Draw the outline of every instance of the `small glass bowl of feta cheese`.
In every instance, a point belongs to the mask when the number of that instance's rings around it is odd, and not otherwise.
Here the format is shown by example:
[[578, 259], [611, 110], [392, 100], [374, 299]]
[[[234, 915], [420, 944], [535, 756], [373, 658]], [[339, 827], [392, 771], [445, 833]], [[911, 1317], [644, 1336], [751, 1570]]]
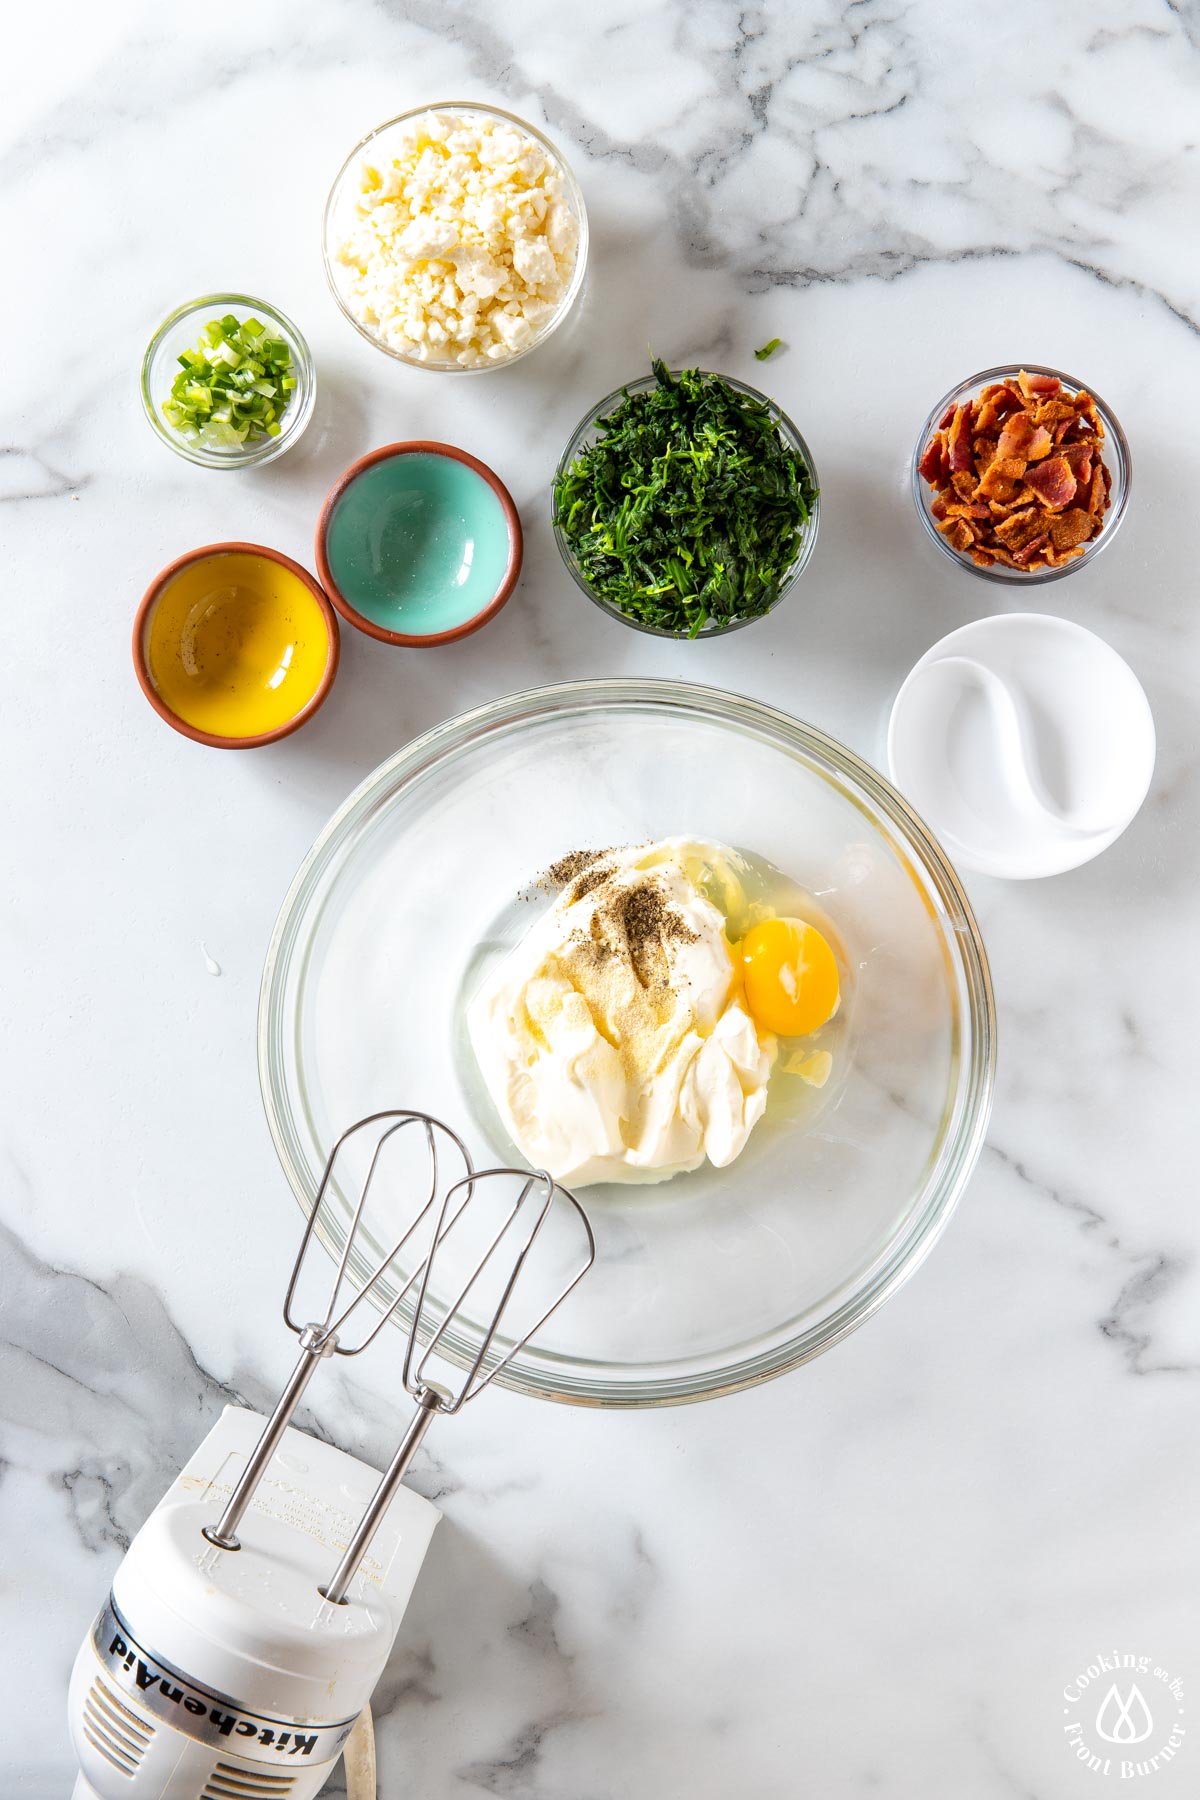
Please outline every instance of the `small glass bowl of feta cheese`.
[[534, 125], [499, 109], [449, 100], [405, 113], [376, 128], [351, 151], [334, 181], [324, 212], [323, 262], [332, 293], [343, 314], [367, 341], [402, 363], [439, 372], [476, 373], [509, 365], [544, 342], [568, 315], [583, 285], [589, 232], [581, 189], [563, 155]]

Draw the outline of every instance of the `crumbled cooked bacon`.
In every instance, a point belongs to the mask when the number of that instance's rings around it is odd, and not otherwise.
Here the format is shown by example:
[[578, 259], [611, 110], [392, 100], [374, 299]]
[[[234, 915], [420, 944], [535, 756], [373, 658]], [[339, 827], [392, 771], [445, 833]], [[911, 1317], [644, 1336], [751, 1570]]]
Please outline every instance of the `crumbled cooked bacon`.
[[1046, 401], [1036, 407], [1034, 417], [1037, 424], [1047, 426], [1072, 419], [1076, 416], [1074, 407], [1068, 402], [1055, 399]]
[[1050, 539], [1056, 551], [1063, 552], [1085, 543], [1093, 535], [1091, 514], [1081, 508], [1072, 508], [1054, 520], [1050, 527]]
[[1049, 453], [1053, 440], [1051, 434], [1045, 427], [1036, 424], [1029, 413], [1016, 413], [1007, 419], [996, 442], [994, 454], [998, 460], [1021, 459], [1027, 462], [1037, 460]]
[[1111, 479], [1107, 468], [1100, 462], [1094, 470], [1087, 509], [1094, 515], [1102, 515], [1108, 504]]
[[1021, 393], [1028, 398], [1037, 395], [1052, 395], [1061, 392], [1061, 383], [1057, 377], [1047, 375], [1033, 374], [1021, 371], [1018, 376], [1018, 385]]
[[1041, 463], [1038, 467], [1027, 471], [1026, 483], [1044, 505], [1055, 512], [1061, 510], [1075, 497], [1076, 481], [1070, 467], [1062, 456], [1054, 456]]
[[1021, 410], [1025, 404], [1024, 399], [1002, 384], [993, 384], [982, 391], [977, 407], [974, 428], [976, 432], [985, 435], [993, 433], [998, 422], [1002, 421], [1012, 412]]
[[948, 438], [949, 467], [952, 475], [973, 470], [973, 460], [969, 408], [960, 407], [956, 411], [949, 428]]
[[1101, 530], [1109, 503], [1111, 477], [1101, 458], [1104, 429], [1092, 396], [1083, 390], [1071, 395], [1056, 377], [1022, 372], [1015, 378], [988, 385], [974, 401], [948, 406], [918, 461], [919, 474], [936, 493], [929, 508], [937, 529], [956, 550], [984, 568], [999, 563], [1018, 569], [1060, 566], [1083, 553], [1087, 543]]
[[1080, 489], [1090, 487], [1092, 468], [1093, 446], [1076, 443], [1064, 445], [1060, 454], [1071, 470]]
[[976, 490], [981, 496], [998, 500], [1012, 500], [1025, 473], [1026, 465], [1023, 459], [998, 457], [989, 463], [979, 482]]
[[1009, 551], [1021, 547], [1042, 530], [1039, 510], [1034, 504], [1016, 511], [1011, 512], [994, 526], [994, 535]]
[[944, 445], [939, 434], [930, 440], [921, 458], [919, 465], [919, 473], [926, 482], [934, 486], [943, 486], [948, 471]]

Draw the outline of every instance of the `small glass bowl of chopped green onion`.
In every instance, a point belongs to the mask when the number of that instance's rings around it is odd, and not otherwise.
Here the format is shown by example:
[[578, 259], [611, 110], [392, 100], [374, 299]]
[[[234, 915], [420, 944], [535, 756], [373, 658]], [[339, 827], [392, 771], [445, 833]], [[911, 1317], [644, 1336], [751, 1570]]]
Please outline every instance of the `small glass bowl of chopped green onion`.
[[315, 371], [308, 345], [292, 321], [275, 307], [248, 295], [228, 293], [204, 296], [179, 307], [159, 326], [148, 347], [142, 364], [141, 389], [144, 412], [160, 439], [178, 454], [201, 467], [226, 469], [260, 465], [276, 458], [299, 438], [312, 415], [316, 390]]
[[561, 556], [577, 585], [596, 605], [624, 624], [650, 635], [678, 639], [708, 639], [743, 627], [770, 613], [795, 585], [813, 553], [819, 520], [819, 489], [815, 465], [803, 437], [775, 402], [741, 381], [702, 370], [668, 371], [656, 361], [653, 372], [605, 396], [581, 421], [562, 454], [552, 486], [552, 525]]

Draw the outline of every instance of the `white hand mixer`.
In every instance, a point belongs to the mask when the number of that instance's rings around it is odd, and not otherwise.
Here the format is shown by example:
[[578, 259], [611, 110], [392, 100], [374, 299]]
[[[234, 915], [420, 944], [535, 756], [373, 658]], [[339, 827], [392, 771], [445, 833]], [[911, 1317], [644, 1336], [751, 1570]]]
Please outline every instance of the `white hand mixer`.
[[[76, 1659], [69, 1696], [70, 1726], [81, 1769], [72, 1800], [311, 1800], [328, 1778], [387, 1661], [439, 1513], [401, 1482], [433, 1418], [458, 1412], [504, 1369], [565, 1299], [594, 1262], [595, 1240], [579, 1201], [544, 1172], [510, 1169], [475, 1170], [460, 1137], [426, 1113], [380, 1112], [348, 1128], [331, 1151], [288, 1284], [283, 1317], [302, 1345], [299, 1361], [269, 1421], [243, 1407], [228, 1407], [139, 1531], [114, 1577], [111, 1594]], [[386, 1474], [292, 1427], [290, 1421], [316, 1366], [330, 1356], [357, 1356], [399, 1310], [407, 1331], [402, 1379], [417, 1408]], [[320, 1323], [302, 1323], [293, 1313], [305, 1255], [319, 1223], [342, 1148], [366, 1131], [377, 1134], [337, 1262], [332, 1293]], [[410, 1129], [419, 1169], [416, 1213], [400, 1211], [405, 1230], [375, 1262], [363, 1257], [364, 1211], [385, 1147]], [[558, 1243], [542, 1238], [541, 1260], [553, 1264], [530, 1325], [517, 1339], [500, 1333], [520, 1285], [524, 1305], [535, 1282], [531, 1252], [553, 1211]], [[357, 1342], [340, 1341], [349, 1320], [369, 1296], [381, 1315]], [[450, 1387], [427, 1378], [433, 1356], [467, 1372]], [[461, 1161], [463, 1173], [446, 1185], [438, 1145]]]

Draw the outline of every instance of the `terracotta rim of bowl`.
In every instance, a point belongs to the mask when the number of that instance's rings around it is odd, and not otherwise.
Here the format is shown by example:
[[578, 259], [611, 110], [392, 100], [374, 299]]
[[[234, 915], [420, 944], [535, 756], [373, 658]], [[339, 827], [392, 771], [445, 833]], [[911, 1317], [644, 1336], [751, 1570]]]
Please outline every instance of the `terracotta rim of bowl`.
[[[488, 465], [456, 446], [437, 441], [417, 440], [388, 444], [371, 451], [351, 464], [332, 487], [323, 505], [316, 530], [315, 555], [321, 583], [334, 606], [346, 621], [378, 641], [405, 647], [434, 647], [463, 639], [483, 627], [504, 607], [516, 584], [523, 564], [523, 534], [518, 511], [507, 488]], [[492, 488], [503, 510], [508, 531], [509, 551], [506, 567], [495, 594], [484, 608], [460, 625], [444, 631], [425, 634], [410, 634], [389, 630], [354, 608], [339, 590], [326, 554], [327, 536], [335, 507], [354, 479], [376, 464], [398, 456], [428, 454], [454, 459], [474, 471]]]
[[[159, 572], [145, 592], [135, 615], [132, 638], [132, 655], [137, 678], [146, 699], [163, 720], [182, 735], [211, 748], [246, 749], [264, 746], [289, 736], [309, 720], [325, 701], [338, 670], [340, 655], [340, 634], [337, 617], [326, 594], [313, 576], [288, 555], [266, 546], [242, 541], [227, 541], [203, 546], [182, 555]], [[165, 704], [154, 685], [146, 658], [146, 627], [151, 614], [167, 585], [186, 567], [210, 557], [237, 553], [257, 556], [279, 564], [301, 580], [318, 604], [327, 632], [327, 657], [322, 677], [313, 695], [291, 719], [270, 732], [244, 737], [220, 736], [189, 724]]]

